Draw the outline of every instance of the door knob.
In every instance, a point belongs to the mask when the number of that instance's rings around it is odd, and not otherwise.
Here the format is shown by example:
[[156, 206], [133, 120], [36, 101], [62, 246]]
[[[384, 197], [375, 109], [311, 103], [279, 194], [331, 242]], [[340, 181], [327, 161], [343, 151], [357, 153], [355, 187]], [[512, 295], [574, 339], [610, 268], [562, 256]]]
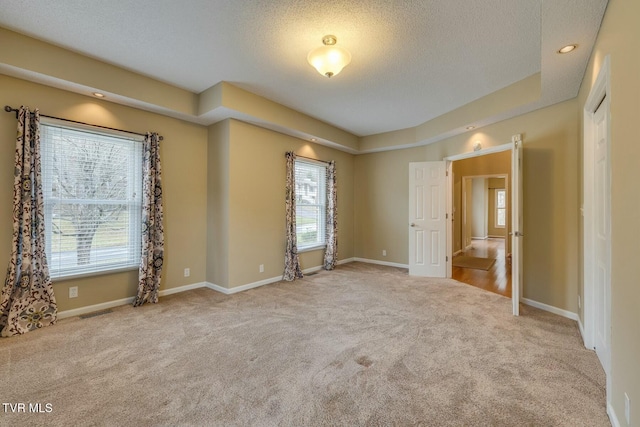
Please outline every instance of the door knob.
[[416, 224], [415, 223], [411, 223], [410, 226], [412, 227], [416, 227]]

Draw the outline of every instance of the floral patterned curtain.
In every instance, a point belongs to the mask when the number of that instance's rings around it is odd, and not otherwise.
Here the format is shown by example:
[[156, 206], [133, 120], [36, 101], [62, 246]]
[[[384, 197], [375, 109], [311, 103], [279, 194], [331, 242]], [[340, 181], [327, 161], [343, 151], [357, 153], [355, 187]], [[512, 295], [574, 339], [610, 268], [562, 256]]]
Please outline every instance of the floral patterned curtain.
[[162, 271], [164, 251], [163, 213], [159, 135], [155, 133], [147, 133], [143, 143], [143, 162], [142, 227], [142, 253], [139, 274], [138, 293], [133, 303], [134, 306], [139, 306], [147, 302], [157, 303]]
[[283, 280], [291, 281], [297, 278], [302, 278], [303, 274], [300, 267], [297, 249], [296, 220], [296, 203], [295, 180], [295, 163], [296, 155], [292, 152], [286, 152], [286, 199], [285, 203], [286, 213], [286, 239], [285, 262], [285, 268], [283, 276]]
[[335, 267], [337, 259], [337, 209], [336, 205], [337, 201], [336, 184], [336, 176], [335, 161], [330, 161], [327, 170], [327, 184], [326, 188], [327, 194], [326, 231], [326, 248], [324, 258], [324, 264], [323, 268], [326, 270], [333, 270]]
[[16, 144], [14, 182], [12, 255], [10, 260], [5, 282], [0, 299], [0, 320], [1, 336], [6, 337], [24, 333], [56, 323], [57, 318], [57, 306], [51, 281], [45, 251], [44, 214], [41, 168], [40, 137], [39, 128], [40, 119], [37, 108], [32, 114], [27, 107], [21, 107], [18, 112], [18, 127]]

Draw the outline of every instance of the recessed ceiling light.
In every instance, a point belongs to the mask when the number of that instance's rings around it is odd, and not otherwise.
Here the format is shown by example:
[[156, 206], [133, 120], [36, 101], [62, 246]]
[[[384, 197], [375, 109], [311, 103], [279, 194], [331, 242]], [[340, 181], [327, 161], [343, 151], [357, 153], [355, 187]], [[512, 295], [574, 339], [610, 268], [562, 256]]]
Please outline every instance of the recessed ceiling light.
[[105, 95], [99, 92], [93, 92], [93, 96], [100, 98], [104, 98], [105, 96]]
[[466, 130], [471, 130], [475, 129], [475, 126], [468, 126], [467, 125]]
[[565, 54], [570, 52], [576, 49], [578, 45], [574, 44], [570, 44], [572, 45], [567, 45], [558, 50], [558, 53], [561, 54]]

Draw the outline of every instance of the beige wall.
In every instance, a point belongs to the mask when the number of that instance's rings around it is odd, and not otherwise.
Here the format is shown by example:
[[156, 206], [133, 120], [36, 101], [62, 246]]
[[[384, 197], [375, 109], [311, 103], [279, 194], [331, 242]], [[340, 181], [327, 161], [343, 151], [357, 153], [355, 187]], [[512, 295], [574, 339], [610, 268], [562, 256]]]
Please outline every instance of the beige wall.
[[[577, 103], [574, 99], [489, 126], [433, 144], [422, 147], [357, 156], [355, 178], [358, 187], [355, 194], [357, 219], [355, 236], [357, 257], [406, 264], [408, 260], [408, 162], [440, 160], [447, 156], [473, 151], [474, 142], [480, 140], [484, 148], [509, 143], [513, 134], [522, 133], [524, 141], [524, 253], [524, 297], [573, 312], [577, 312], [578, 262], [577, 246], [578, 238], [578, 126]], [[383, 249], [387, 249], [387, 258], [380, 255]]]
[[[224, 265], [228, 272], [227, 278], [210, 269], [208, 275], [211, 282], [223, 287], [231, 288], [281, 276], [284, 268], [285, 226], [285, 207], [284, 202], [285, 180], [285, 151], [293, 151], [300, 155], [327, 161], [336, 160], [338, 197], [338, 256], [340, 260], [353, 257], [354, 201], [353, 155], [291, 137], [235, 120], [228, 120], [211, 128], [210, 147], [221, 147], [216, 154], [210, 152], [209, 160], [210, 182], [220, 181], [220, 177], [211, 180], [212, 175], [217, 176], [227, 174], [228, 196], [223, 208], [227, 212], [219, 214], [219, 209], [209, 210], [209, 223], [214, 225], [214, 230], [225, 230], [227, 234], [227, 248], [218, 247], [208, 255], [210, 265]], [[322, 265], [324, 250], [316, 250], [300, 254], [301, 265], [303, 269]], [[216, 188], [209, 188], [209, 198], [216, 198]], [[219, 218], [227, 218], [228, 226], [217, 224]], [[264, 273], [259, 272], [259, 264], [264, 264]], [[220, 162], [229, 164], [224, 171]], [[229, 129], [225, 134], [220, 128]]]
[[[486, 215], [487, 197], [487, 183], [485, 178], [471, 178], [471, 187], [466, 190], [471, 191], [472, 197], [472, 202], [470, 214], [468, 218], [471, 223], [471, 237], [477, 239], [485, 239], [487, 236], [487, 219]], [[466, 208], [470, 208], [468, 204]]]
[[[611, 135], [611, 243], [612, 247], [611, 294], [611, 373], [612, 385], [611, 402], [621, 426], [640, 424], [640, 317], [640, 287], [638, 283], [640, 275], [640, 265], [635, 258], [640, 237], [640, 199], [638, 195], [640, 147], [637, 135], [637, 125], [640, 119], [640, 30], [637, 20], [640, 15], [640, 3], [636, 0], [610, 0], [579, 94], [578, 103], [580, 118], [587, 98], [606, 56], [610, 55], [611, 71], [610, 115]], [[624, 395], [625, 391], [631, 399], [631, 424], [627, 424], [624, 415]], [[579, 294], [583, 296], [582, 286]]]
[[88, 94], [97, 89], [101, 92], [141, 105], [156, 106], [165, 111], [173, 111], [181, 114], [192, 115], [196, 113], [198, 97], [194, 94], [185, 90], [83, 55], [0, 27], [0, 62], [3, 66], [3, 72], [10, 73], [22, 70], [28, 73], [30, 77], [54, 84], [71, 81], [74, 88]]
[[466, 189], [473, 189], [473, 178], [467, 177], [462, 177], [462, 198], [454, 200], [454, 206], [459, 205], [455, 209], [458, 219], [454, 213], [454, 221], [453, 226], [455, 238], [456, 231], [460, 237], [462, 244], [460, 247], [461, 250], [465, 250], [472, 245], [473, 229], [472, 231], [473, 217], [473, 192]]
[[503, 117], [505, 112], [538, 100], [541, 92], [541, 74], [537, 73], [524, 79], [444, 114], [415, 127], [373, 135], [366, 136], [360, 139], [360, 150], [365, 151], [417, 143], [422, 142], [431, 142], [440, 141], [443, 134], [448, 134], [453, 129], [462, 129], [470, 123], [489, 120], [495, 117]]
[[[161, 289], [165, 289], [205, 281], [206, 236], [202, 231], [206, 226], [206, 177], [207, 131], [204, 127], [96, 99], [9, 77], [0, 75], [0, 91], [3, 103], [15, 107], [22, 105], [40, 109], [41, 113], [106, 126], [142, 132], [155, 131], [164, 136], [161, 148], [165, 210], [165, 241], [166, 261], [163, 274]], [[54, 290], [60, 311], [112, 301], [134, 296], [137, 284], [137, 271], [122, 272], [71, 280], [59, 280], [54, 282]], [[17, 123], [14, 115], [2, 112], [0, 116], [0, 198], [4, 202], [0, 204], [0, 263], [8, 262], [11, 250], [13, 166]], [[72, 299], [67, 298], [69, 286], [79, 286], [79, 297]], [[191, 270], [191, 277], [184, 279], [182, 270], [188, 266]]]
[[230, 133], [230, 120], [225, 120], [209, 127], [208, 137], [207, 180], [207, 254], [206, 277], [207, 282], [226, 287], [229, 282], [229, 258], [228, 254], [229, 238], [229, 187], [230, 167], [229, 163], [230, 153], [229, 137]]
[[[225, 120], [209, 128], [18, 79], [0, 75], [0, 87], [6, 103], [13, 106], [28, 105], [47, 114], [100, 125], [139, 131], [154, 130], [165, 136], [161, 148], [165, 202], [165, 242], [166, 260], [161, 289], [165, 289], [207, 281], [225, 287], [235, 287], [282, 275], [284, 255], [284, 152], [291, 150], [308, 157], [336, 161], [338, 186], [339, 260], [354, 257], [354, 172], [354, 155], [233, 120]], [[135, 295], [137, 283], [137, 270], [53, 282], [60, 312], [122, 299]], [[0, 145], [0, 159], [5, 164], [0, 175], [0, 197], [7, 201], [12, 200], [14, 138], [17, 124], [14, 115], [0, 113], [0, 130], [6, 143]], [[11, 235], [11, 202], [0, 205], [0, 259], [9, 260]], [[300, 254], [303, 269], [322, 265], [323, 251], [317, 250]], [[79, 298], [68, 299], [69, 286], [79, 286]], [[191, 268], [191, 277], [183, 278], [183, 268]], [[265, 272], [259, 273], [258, 264], [264, 264]]]
[[[284, 152], [290, 150], [305, 156], [326, 160], [336, 160], [338, 185], [339, 260], [354, 257], [353, 235], [354, 209], [353, 155], [237, 121], [226, 120], [208, 128], [174, 119], [6, 76], [0, 76], [0, 87], [6, 103], [13, 106], [28, 105], [47, 114], [95, 124], [137, 131], [154, 130], [165, 136], [161, 148], [165, 202], [165, 241], [166, 260], [161, 290], [206, 281], [226, 287], [239, 286], [282, 275], [284, 252]], [[53, 282], [60, 312], [135, 296], [137, 282], [137, 270]], [[12, 200], [13, 157], [16, 120], [12, 114], [0, 114], [0, 127], [5, 143], [0, 145], [0, 159], [5, 164], [0, 175], [0, 197], [8, 201]], [[11, 203], [3, 203], [0, 209], [0, 259], [9, 260], [11, 235]], [[322, 265], [323, 252], [318, 250], [300, 254], [303, 269]], [[68, 299], [69, 286], [79, 286], [79, 298]], [[191, 268], [191, 277], [183, 278], [183, 268]], [[265, 264], [264, 274], [258, 271], [259, 264]]]

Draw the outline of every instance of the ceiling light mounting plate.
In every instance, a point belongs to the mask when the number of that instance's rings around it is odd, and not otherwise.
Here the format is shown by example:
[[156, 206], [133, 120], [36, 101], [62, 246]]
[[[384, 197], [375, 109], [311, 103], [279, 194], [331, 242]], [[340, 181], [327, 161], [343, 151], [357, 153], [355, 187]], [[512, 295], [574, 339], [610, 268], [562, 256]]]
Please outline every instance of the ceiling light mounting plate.
[[337, 42], [337, 37], [333, 35], [325, 35], [322, 40], [323, 44], [326, 46], [331, 46], [336, 44]]

